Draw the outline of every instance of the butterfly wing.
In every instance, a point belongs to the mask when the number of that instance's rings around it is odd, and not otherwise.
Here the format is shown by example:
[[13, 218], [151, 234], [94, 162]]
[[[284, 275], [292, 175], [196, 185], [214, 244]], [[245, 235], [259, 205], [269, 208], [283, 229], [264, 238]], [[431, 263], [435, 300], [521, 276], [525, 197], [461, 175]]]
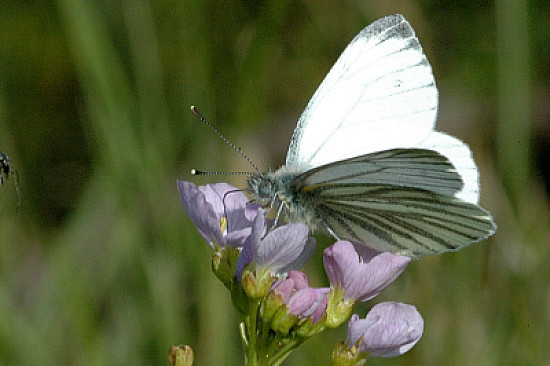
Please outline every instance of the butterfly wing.
[[434, 127], [438, 103], [438, 94], [431, 68], [410, 24], [400, 15], [392, 15], [381, 19], [364, 28], [349, 44], [317, 90], [299, 119], [288, 150], [286, 165], [293, 166], [302, 171], [332, 162], [377, 151], [400, 147], [415, 147], [428, 136]]
[[472, 153], [469, 146], [456, 138], [440, 132], [432, 131], [423, 141], [416, 145], [417, 148], [421, 148], [434, 150], [446, 157], [453, 165], [464, 183], [463, 188], [454, 195], [456, 197], [476, 205], [479, 201], [479, 173], [476, 165], [473, 159]]
[[480, 207], [451, 196], [440, 195], [432, 192], [385, 185], [366, 185], [345, 195], [341, 190], [329, 189], [323, 193], [323, 202], [320, 206], [325, 224], [338, 238], [363, 243], [368, 246], [383, 251], [390, 251], [399, 255], [418, 256], [458, 250], [468, 245], [486, 238], [494, 233], [495, 227], [489, 213]]
[[454, 196], [464, 187], [461, 178], [448, 159], [433, 150], [415, 149], [395, 149], [357, 157], [315, 168], [294, 178], [291, 188], [296, 192], [300, 204], [311, 207], [315, 213], [315, 217], [333, 234], [339, 238], [362, 243], [375, 249], [411, 256], [418, 256], [456, 250], [492, 235], [496, 229], [490, 213], [475, 204], [463, 200]]
[[324, 192], [328, 187], [347, 186], [352, 189], [363, 184], [394, 185], [399, 187], [428, 190], [438, 194], [453, 196], [462, 189], [463, 183], [460, 176], [447, 158], [432, 150], [420, 149], [391, 149], [364, 155], [314, 168], [296, 177], [291, 184], [292, 190], [313, 191], [319, 189]]

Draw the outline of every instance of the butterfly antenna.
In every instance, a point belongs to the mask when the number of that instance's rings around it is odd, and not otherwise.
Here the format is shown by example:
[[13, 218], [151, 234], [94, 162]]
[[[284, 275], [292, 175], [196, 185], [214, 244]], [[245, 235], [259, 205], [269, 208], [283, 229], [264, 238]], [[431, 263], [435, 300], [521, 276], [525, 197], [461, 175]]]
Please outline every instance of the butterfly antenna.
[[[228, 139], [223, 136], [219, 130], [218, 130], [209, 122], [201, 115], [195, 106], [191, 106], [191, 112], [207, 126], [221, 139], [232, 148], [239, 153], [242, 157], [246, 159], [251, 166], [259, 173], [262, 173], [259, 169], [252, 161], [244, 152], [241, 148], [234, 145]], [[201, 172], [193, 169], [192, 174], [197, 175], [217, 175], [217, 172]], [[247, 172], [234, 172], [237, 174], [250, 174]], [[194, 174], [193, 171], [194, 171], [200, 174]]]
[[218, 172], [206, 171], [202, 171], [195, 169], [191, 169], [191, 175], [203, 176], [206, 175], [251, 175], [254, 173], [250, 172], [243, 172], [245, 171], [239, 172]]

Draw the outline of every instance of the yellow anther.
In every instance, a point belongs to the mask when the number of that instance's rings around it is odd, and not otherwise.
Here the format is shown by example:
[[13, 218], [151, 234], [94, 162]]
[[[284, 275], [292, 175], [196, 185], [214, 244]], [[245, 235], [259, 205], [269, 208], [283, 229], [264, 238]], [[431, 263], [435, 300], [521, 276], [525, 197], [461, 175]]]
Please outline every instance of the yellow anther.
[[227, 228], [227, 218], [222, 216], [220, 219], [220, 228], [222, 233], [225, 233], [225, 231]]

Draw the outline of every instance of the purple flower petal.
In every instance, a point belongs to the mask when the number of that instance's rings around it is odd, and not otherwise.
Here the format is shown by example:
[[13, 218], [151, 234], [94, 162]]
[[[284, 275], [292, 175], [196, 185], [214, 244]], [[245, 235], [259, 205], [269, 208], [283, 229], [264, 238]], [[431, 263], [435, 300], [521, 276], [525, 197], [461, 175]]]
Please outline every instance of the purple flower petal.
[[252, 241], [250, 236], [245, 242], [242, 249], [240, 254], [237, 260], [235, 275], [240, 282], [243, 272], [247, 264], [251, 263], [253, 259]]
[[261, 206], [255, 203], [248, 201], [245, 208], [244, 213], [245, 217], [249, 222], [253, 222], [257, 214], [258, 210]]
[[273, 229], [266, 233], [266, 222], [263, 210], [258, 208], [258, 213], [253, 223], [251, 234], [244, 243], [243, 249], [237, 263], [237, 275], [239, 279], [242, 274], [245, 266], [249, 263], [254, 262], [254, 269], [258, 278], [268, 273], [279, 277], [295, 266], [296, 261], [303, 258], [303, 252], [310, 249], [305, 249], [307, 245], [316, 244], [308, 239], [308, 228], [305, 224], [294, 223]]
[[312, 316], [316, 313], [320, 306], [324, 305], [324, 309], [320, 309], [322, 310], [321, 316], [323, 314], [326, 309], [326, 304], [328, 304], [327, 294], [329, 293], [330, 289], [328, 288], [312, 288], [316, 295], [316, 297], [315, 301], [311, 304], [310, 308], [302, 313], [302, 317], [308, 317]]
[[353, 314], [348, 323], [348, 338], [347, 342], [349, 343], [350, 347], [356, 344], [362, 337], [367, 331], [370, 328], [375, 324], [378, 319], [372, 316], [368, 318], [362, 319], [357, 314]]
[[203, 192], [196, 187], [192, 182], [178, 181], [178, 188], [183, 206], [191, 220], [195, 225], [201, 234], [213, 249], [214, 247], [213, 243], [223, 243], [223, 238], [220, 226], [219, 218], [211, 202], [208, 202]]
[[254, 260], [254, 248], [259, 245], [261, 239], [265, 232], [265, 224], [264, 211], [260, 208], [252, 224], [251, 234], [246, 239], [241, 252], [237, 261], [236, 270], [236, 275], [238, 279], [241, 279], [245, 266]]
[[276, 282], [273, 286], [271, 290], [271, 292], [276, 293], [274, 294], [280, 295], [283, 300], [286, 301], [292, 293], [294, 289], [295, 284], [293, 279], [288, 277], [285, 279], [283, 279]]
[[238, 189], [226, 183], [219, 183], [217, 184], [208, 184], [204, 186], [198, 186], [197, 189], [202, 192], [206, 200], [206, 201], [210, 203], [215, 214], [219, 217], [225, 216], [224, 203], [224, 196], [226, 192]]
[[315, 303], [318, 297], [315, 289], [311, 288], [304, 288], [306, 289], [299, 290], [290, 297], [287, 303], [291, 314], [296, 315], [302, 318], [309, 316], [308, 312]]
[[[250, 204], [244, 194], [236, 188], [226, 183], [211, 184], [197, 187], [192, 182], [178, 181], [178, 188], [183, 206], [191, 219], [201, 234], [213, 249], [215, 244], [222, 246], [239, 246], [244, 244], [244, 240], [250, 235], [253, 217], [254, 219], [258, 205]], [[222, 217], [226, 218], [227, 226], [223, 233], [220, 225]]]
[[400, 275], [410, 261], [409, 257], [400, 256], [385, 252], [378, 252], [369, 248], [363, 249], [361, 257], [357, 252], [352, 244], [346, 241], [339, 241], [324, 251], [324, 263], [326, 272], [332, 287], [343, 289], [345, 290], [345, 300], [351, 299], [358, 301], [366, 301], [376, 296]]
[[306, 274], [302, 272], [298, 271], [290, 271], [287, 277], [288, 278], [292, 279], [294, 282], [294, 287], [297, 291], [298, 290], [308, 287], [308, 280]]
[[308, 238], [308, 227], [300, 223], [294, 223], [273, 229], [262, 239], [259, 239], [257, 234], [260, 228], [256, 226], [257, 218], [252, 231], [253, 241], [254, 259], [257, 271], [262, 268], [268, 269], [274, 274], [278, 274], [297, 259], [303, 251]]
[[[409, 350], [418, 342], [422, 335], [423, 331], [423, 319], [414, 306], [410, 305], [392, 302], [385, 302], [377, 305], [371, 309], [365, 319], [359, 319], [357, 315], [353, 315], [348, 326], [348, 343], [350, 347], [358, 344], [360, 352], [365, 352], [372, 356], [385, 357], [394, 357], [403, 354]], [[360, 344], [357, 342], [361, 340]]]
[[327, 295], [330, 290], [329, 288], [323, 288], [321, 289], [317, 289], [318, 299], [320, 295], [321, 296], [321, 300], [318, 305], [317, 307], [311, 316], [312, 325], [313, 324], [315, 324], [319, 322], [323, 317], [325, 315], [328, 304], [328, 297]]
[[284, 272], [288, 272], [292, 269], [299, 269], [309, 261], [313, 255], [316, 249], [316, 240], [312, 237], [308, 237], [302, 251], [296, 260], [289, 264], [286, 268], [283, 268], [279, 271]]

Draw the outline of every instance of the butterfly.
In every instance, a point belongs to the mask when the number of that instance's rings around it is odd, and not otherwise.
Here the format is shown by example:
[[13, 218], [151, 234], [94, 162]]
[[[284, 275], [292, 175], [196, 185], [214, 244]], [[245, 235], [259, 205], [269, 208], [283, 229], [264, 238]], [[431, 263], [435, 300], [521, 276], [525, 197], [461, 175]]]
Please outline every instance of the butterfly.
[[299, 119], [291, 140], [284, 166], [271, 173], [255, 173], [249, 176], [247, 191], [253, 200], [276, 213], [276, 220], [298, 221], [309, 225], [312, 230], [324, 229], [337, 239], [360, 243], [374, 249], [412, 257], [454, 251], [491, 236], [496, 230], [491, 214], [479, 206], [479, 174], [469, 147], [458, 139], [434, 130], [438, 106], [438, 93], [431, 67], [412, 28], [402, 15], [391, 15], [376, 21], [365, 28], [352, 40], [322, 82]]

